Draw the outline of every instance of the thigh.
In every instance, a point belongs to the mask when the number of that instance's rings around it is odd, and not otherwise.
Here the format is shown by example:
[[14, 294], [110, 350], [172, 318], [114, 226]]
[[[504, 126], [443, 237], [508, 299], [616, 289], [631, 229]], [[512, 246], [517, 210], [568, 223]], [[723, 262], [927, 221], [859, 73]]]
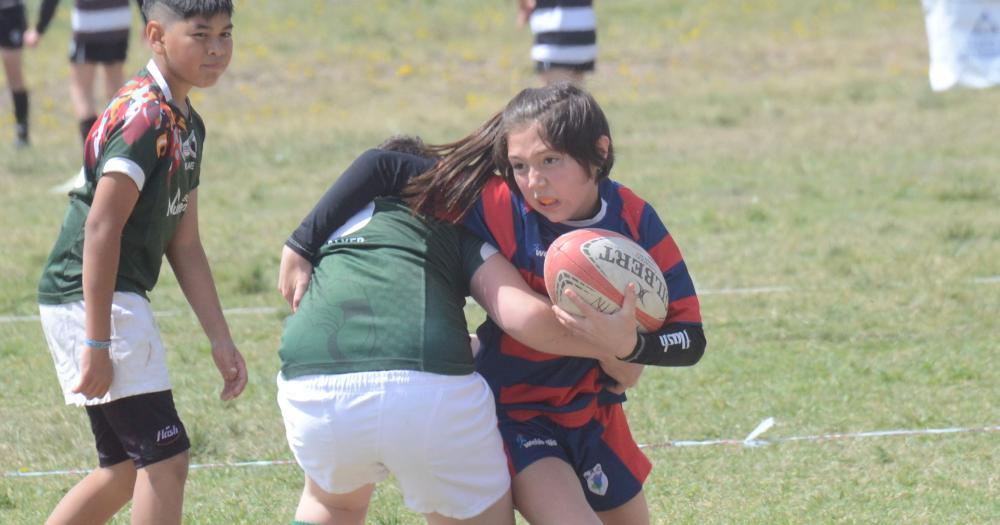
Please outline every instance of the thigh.
[[40, 305], [39, 310], [42, 327], [56, 370], [66, 403], [80, 405], [95, 405], [141, 394], [170, 390], [171, 386], [166, 365], [165, 350], [148, 301], [134, 293], [115, 292], [111, 310], [111, 346], [109, 354], [114, 368], [114, 374], [108, 392], [102, 398], [88, 400], [83, 395], [71, 392], [80, 379], [79, 353], [85, 338], [85, 309], [82, 301], [56, 305]]
[[119, 399], [140, 394], [170, 390], [171, 386], [166, 361], [166, 352], [148, 300], [134, 293], [114, 292], [111, 314], [112, 344], [110, 354], [114, 368], [114, 375], [109, 394], [111, 400]]
[[561, 439], [561, 432], [554, 423], [543, 417], [538, 417], [525, 421], [517, 421], [503, 416], [499, 423], [499, 428], [509, 460], [512, 475], [516, 475], [537, 461], [547, 458], [553, 458], [558, 459], [571, 465], [571, 458]]
[[458, 519], [446, 517], [437, 513], [424, 514], [428, 524], [429, 525], [515, 525], [515, 518], [511, 495], [509, 489], [501, 498], [491, 506], [479, 514], [470, 518], [464, 519]]
[[595, 420], [577, 429], [565, 429], [565, 441], [572, 457], [571, 461], [579, 478], [579, 482], [591, 507], [598, 512], [609, 511], [625, 504], [641, 492], [643, 483], [651, 469], [651, 464], [632, 437], [620, 404], [603, 407]]
[[647, 502], [643, 491], [641, 489], [639, 493], [626, 503], [608, 511], [598, 512], [598, 516], [604, 525], [646, 525], [650, 523], [650, 516]]
[[66, 404], [84, 405], [87, 400], [83, 395], [71, 392], [80, 378], [79, 359], [79, 352], [85, 338], [85, 314], [82, 301], [55, 305], [39, 305], [40, 321]]
[[393, 391], [386, 404], [383, 453], [386, 465], [394, 473], [401, 487], [406, 505], [415, 511], [426, 514], [435, 513], [454, 519], [467, 519], [481, 514], [499, 501], [509, 491], [510, 481], [506, 458], [497, 428], [494, 400], [488, 386], [479, 374], [454, 376], [417, 373], [427, 381], [404, 385]]
[[371, 497], [375, 487], [371, 484], [365, 485], [353, 491], [347, 493], [337, 494], [326, 492], [306, 475], [304, 489], [295, 513], [295, 521], [305, 523], [363, 523], [365, 518]]
[[122, 450], [135, 464], [136, 468], [142, 468], [173, 457], [186, 451], [191, 447], [186, 430], [177, 413], [171, 392], [168, 390], [127, 397], [99, 405], [88, 407], [88, 414], [99, 412], [119, 442]]
[[600, 524], [599, 519], [590, 507], [580, 485], [577, 474], [569, 463], [555, 457], [548, 457], [537, 460], [514, 476], [512, 483], [515, 506], [528, 522], [544, 524], [551, 523]]
[[363, 391], [342, 388], [349, 379], [363, 374], [318, 375], [284, 380], [279, 372], [277, 398], [285, 427], [287, 440], [294, 457], [307, 476], [325, 493], [336, 494], [350, 493], [365, 485], [379, 482], [388, 475], [387, 469], [381, 464], [378, 446], [378, 429], [384, 393], [378, 390]]

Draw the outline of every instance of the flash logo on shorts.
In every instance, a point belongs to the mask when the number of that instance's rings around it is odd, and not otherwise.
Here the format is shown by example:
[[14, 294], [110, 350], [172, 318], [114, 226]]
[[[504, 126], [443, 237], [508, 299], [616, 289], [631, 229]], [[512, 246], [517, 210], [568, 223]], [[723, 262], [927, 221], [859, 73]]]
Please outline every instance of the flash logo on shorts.
[[603, 497], [607, 491], [609, 483], [607, 476], [603, 472], [602, 466], [599, 462], [592, 469], [585, 471], [583, 475], [587, 483], [588, 489], [593, 493]]
[[179, 428], [175, 425], [170, 425], [157, 431], [156, 440], [156, 444], [159, 446], [164, 446], [169, 444], [176, 440], [180, 432]]
[[519, 448], [530, 448], [536, 446], [547, 446], [554, 447], [559, 445], [555, 440], [550, 438], [548, 439], [537, 438], [529, 439], [518, 433], [516, 440], [516, 442]]

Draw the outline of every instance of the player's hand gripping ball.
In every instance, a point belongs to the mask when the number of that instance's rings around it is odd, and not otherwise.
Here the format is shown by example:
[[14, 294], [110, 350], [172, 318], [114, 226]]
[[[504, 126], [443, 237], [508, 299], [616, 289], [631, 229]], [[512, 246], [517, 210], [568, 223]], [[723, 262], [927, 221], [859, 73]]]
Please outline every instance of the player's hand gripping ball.
[[660, 328], [667, 314], [668, 290], [662, 273], [655, 261], [641, 246], [623, 235], [607, 230], [592, 228], [576, 229], [559, 237], [550, 246], [546, 254], [544, 268], [544, 279], [548, 295], [553, 303], [569, 313], [581, 315], [579, 309], [563, 293], [568, 288], [572, 288], [582, 300], [599, 311], [610, 314], [618, 311], [623, 303], [625, 286], [630, 282], [635, 282], [637, 295], [636, 318], [643, 332], [655, 331]]

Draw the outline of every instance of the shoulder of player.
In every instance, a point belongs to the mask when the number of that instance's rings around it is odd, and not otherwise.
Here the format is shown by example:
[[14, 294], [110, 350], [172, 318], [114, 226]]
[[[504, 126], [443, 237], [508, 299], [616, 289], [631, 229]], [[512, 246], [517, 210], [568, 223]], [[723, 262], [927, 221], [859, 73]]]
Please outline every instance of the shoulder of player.
[[158, 132], [168, 129], [176, 124], [176, 109], [170, 105], [162, 92], [155, 83], [141, 81], [143, 77], [138, 77], [130, 82], [126, 87], [118, 92], [106, 111], [105, 116], [109, 128], [120, 126], [131, 129], [131, 134], [140, 134], [151, 131]]

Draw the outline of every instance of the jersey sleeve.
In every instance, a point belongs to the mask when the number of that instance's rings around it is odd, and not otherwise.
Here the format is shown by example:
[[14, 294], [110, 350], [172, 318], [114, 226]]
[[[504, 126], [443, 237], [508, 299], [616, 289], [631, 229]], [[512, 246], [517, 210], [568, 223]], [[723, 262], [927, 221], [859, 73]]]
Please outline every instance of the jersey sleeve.
[[[160, 161], [171, 154], [171, 143], [168, 119], [157, 100], [134, 102], [126, 111], [121, 124], [110, 129], [109, 134], [103, 142], [94, 170], [95, 177], [99, 178], [107, 173], [114, 172], [124, 173], [134, 181], [141, 192], [148, 177]], [[91, 146], [92, 142], [88, 139], [87, 146]]]
[[475, 273], [482, 265], [485, 261], [498, 252], [498, 250], [490, 244], [484, 241], [478, 236], [459, 226], [460, 232], [460, 248], [462, 256], [464, 277], [466, 281], [470, 281]]
[[659, 331], [639, 335], [636, 347], [630, 356], [626, 357], [627, 361], [658, 366], [689, 366], [698, 362], [703, 355], [707, 344], [703, 329], [699, 302], [692, 279], [680, 251], [671, 234], [651, 206], [626, 190], [622, 192], [627, 207], [634, 208], [640, 245], [649, 252], [660, 268], [668, 287], [668, 307], [667, 316]]
[[288, 239], [285, 244], [298, 254], [311, 260], [315, 258], [323, 244], [338, 227], [376, 197], [397, 195], [411, 178], [422, 173], [434, 165], [434, 160], [408, 154], [374, 149], [364, 153], [353, 162], [325, 193]]
[[498, 249], [508, 260], [512, 260], [518, 247], [513, 215], [514, 213], [512, 197], [508, 188], [501, 178], [495, 177], [486, 184], [475, 204], [465, 216], [462, 221], [462, 225], [477, 236]]
[[197, 112], [192, 109], [190, 121], [196, 129], [195, 134], [198, 140], [197, 147], [199, 151], [198, 160], [191, 175], [191, 190], [197, 189], [200, 184], [200, 176], [202, 169], [202, 165], [206, 156], [204, 152], [205, 143], [207, 138], [207, 132], [203, 120]]

